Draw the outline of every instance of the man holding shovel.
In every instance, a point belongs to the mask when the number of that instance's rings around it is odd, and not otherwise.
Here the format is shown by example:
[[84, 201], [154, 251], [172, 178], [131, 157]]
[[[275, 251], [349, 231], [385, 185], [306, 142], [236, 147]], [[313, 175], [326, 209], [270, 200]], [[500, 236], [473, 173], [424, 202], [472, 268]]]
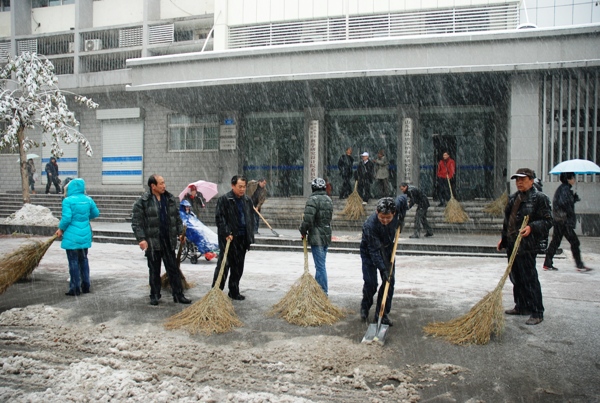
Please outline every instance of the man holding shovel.
[[363, 321], [368, 320], [369, 310], [373, 303], [373, 298], [377, 290], [378, 283], [377, 274], [381, 277], [382, 283], [379, 288], [376, 306], [374, 322], [377, 322], [383, 298], [385, 284], [389, 278], [390, 284], [385, 304], [384, 313], [381, 323], [392, 327], [392, 322], [388, 317], [394, 292], [395, 276], [389, 274], [392, 269], [391, 257], [395, 242], [395, 234], [398, 226], [402, 226], [407, 207], [406, 197], [402, 195], [395, 200], [390, 197], [383, 198], [378, 201], [375, 213], [370, 216], [364, 223], [360, 250], [364, 283], [363, 287], [360, 314]]

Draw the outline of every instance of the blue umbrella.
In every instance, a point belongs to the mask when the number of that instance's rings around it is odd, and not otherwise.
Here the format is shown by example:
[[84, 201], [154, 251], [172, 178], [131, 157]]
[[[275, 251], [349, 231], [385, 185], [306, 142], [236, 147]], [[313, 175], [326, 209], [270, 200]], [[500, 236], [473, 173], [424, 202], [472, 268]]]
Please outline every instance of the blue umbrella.
[[562, 173], [566, 173], [571, 172], [577, 174], [600, 174], [600, 166], [591, 161], [587, 160], [579, 159], [573, 159], [571, 160], [563, 161], [554, 167], [550, 172], [550, 174], [558, 175]]

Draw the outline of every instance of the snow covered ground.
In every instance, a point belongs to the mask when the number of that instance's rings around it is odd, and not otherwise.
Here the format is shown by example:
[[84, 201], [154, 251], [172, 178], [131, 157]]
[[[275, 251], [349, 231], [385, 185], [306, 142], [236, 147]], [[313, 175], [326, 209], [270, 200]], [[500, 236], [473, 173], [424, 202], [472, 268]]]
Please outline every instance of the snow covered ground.
[[[331, 327], [301, 328], [265, 314], [284, 295], [303, 271], [303, 253], [249, 251], [240, 289], [247, 299], [233, 304], [244, 326], [226, 334], [205, 336], [163, 329], [165, 319], [187, 307], [173, 303], [166, 291], [158, 307], [149, 306], [146, 261], [137, 246], [95, 243], [89, 252], [93, 292], [79, 297], [64, 296], [68, 286], [67, 259], [58, 242], [54, 242], [31, 279], [11, 286], [0, 298], [0, 401], [37, 402], [91, 401], [320, 402], [475, 401], [597, 401], [600, 397], [597, 380], [600, 366], [598, 269], [590, 274], [577, 273], [569, 257], [556, 262], [559, 272], [540, 272], [546, 312], [544, 323], [534, 327], [523, 325], [527, 317], [508, 317], [504, 335], [485, 346], [458, 346], [424, 335], [421, 327], [434, 320], [443, 321], [461, 315], [495, 287], [506, 267], [505, 259], [481, 258], [402, 256], [398, 262], [397, 282], [391, 316], [394, 323], [383, 348], [359, 343], [367, 328], [357, 316], [362, 286], [359, 254], [328, 254], [330, 299], [337, 305], [351, 311], [346, 318]], [[185, 293], [196, 302], [209, 291], [215, 263], [201, 260], [196, 266], [184, 261], [181, 268], [188, 281], [196, 285]], [[589, 266], [600, 268], [599, 240], [584, 238], [584, 259]], [[19, 246], [25, 238], [4, 237], [0, 239], [0, 255]], [[512, 287], [508, 281], [504, 291], [504, 307], [512, 308]]]

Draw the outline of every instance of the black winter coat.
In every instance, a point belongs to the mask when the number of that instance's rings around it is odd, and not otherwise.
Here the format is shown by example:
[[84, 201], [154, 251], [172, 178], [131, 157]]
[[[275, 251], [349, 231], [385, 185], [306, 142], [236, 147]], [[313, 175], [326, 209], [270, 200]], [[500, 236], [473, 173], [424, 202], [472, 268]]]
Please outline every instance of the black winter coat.
[[331, 199], [324, 190], [313, 191], [306, 203], [302, 222], [299, 229], [302, 234], [308, 234], [308, 243], [311, 245], [330, 245], [332, 232], [330, 223], [333, 215], [333, 204]]
[[572, 186], [569, 184], [561, 184], [557, 189], [554, 195], [552, 209], [553, 218], [555, 222], [563, 225], [567, 225], [572, 228], [576, 228], [575, 204], [579, 199], [571, 190]]
[[352, 172], [353, 164], [354, 160], [352, 156], [345, 154], [339, 158], [338, 163], [338, 167], [340, 174], [343, 178], [351, 178], [352, 176]]
[[[133, 205], [132, 223], [131, 225], [138, 243], [145, 240], [148, 244], [149, 250], [160, 250], [160, 219], [158, 205], [156, 199], [151, 192], [145, 192]], [[178, 244], [177, 238], [183, 233], [183, 224], [179, 212], [179, 199], [170, 193], [166, 191], [162, 196], [167, 198], [167, 211], [169, 235], [169, 243], [174, 250]]]
[[399, 224], [399, 218], [396, 214], [393, 219], [388, 225], [384, 226], [378, 219], [377, 212], [370, 215], [363, 225], [362, 236], [360, 247], [360, 251], [362, 259], [368, 259], [378, 269], [384, 272], [388, 272], [390, 265], [396, 230]]
[[[525, 216], [529, 214], [529, 220], [528, 224], [531, 229], [530, 235], [522, 238], [519, 253], [545, 253], [548, 245], [548, 239], [549, 231], [553, 224], [551, 208], [551, 203], [547, 195], [533, 187], [525, 193], [525, 198], [520, 205], [516, 216], [517, 230], [519, 229]], [[509, 218], [517, 196], [521, 192], [516, 192], [510, 196], [505, 211], [505, 215], [502, 232], [502, 238], [501, 247], [511, 249], [516, 239], [510, 239], [508, 231]]]
[[[215, 220], [219, 238], [223, 239], [230, 235], [236, 237], [238, 233], [238, 209], [233, 191], [230, 191], [224, 195], [219, 197], [217, 201]], [[253, 204], [250, 198], [245, 195], [242, 197], [244, 205], [244, 210], [246, 230], [245, 233], [247, 249], [255, 241], [254, 236], [254, 225]]]
[[369, 159], [366, 163], [359, 161], [355, 174], [355, 179], [363, 183], [372, 183], [374, 179], [375, 173], [375, 167], [374, 163]]
[[413, 205], [417, 204], [419, 208], [425, 209], [430, 207], [429, 201], [427, 196], [419, 189], [414, 186], [409, 185], [406, 193], [408, 198], [408, 209], [412, 208]]

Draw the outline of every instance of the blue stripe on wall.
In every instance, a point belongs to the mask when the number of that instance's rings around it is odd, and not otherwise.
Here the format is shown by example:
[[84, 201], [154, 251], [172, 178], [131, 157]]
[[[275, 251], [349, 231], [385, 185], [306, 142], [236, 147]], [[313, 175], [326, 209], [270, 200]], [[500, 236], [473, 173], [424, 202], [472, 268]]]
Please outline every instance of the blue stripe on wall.
[[143, 171], [139, 170], [119, 170], [117, 171], [102, 171], [102, 175], [105, 176], [141, 176]]
[[59, 170], [59, 176], [75, 176], [77, 175], [77, 171], [65, 171]]
[[[59, 159], [57, 157], [57, 162], [58, 164], [63, 163], [71, 163], [75, 162], [75, 164], [78, 160], [78, 158], [67, 158], [63, 157]], [[48, 163], [50, 160], [50, 158], [43, 158], [42, 161], [44, 163]]]
[[102, 162], [133, 162], [142, 161], [142, 156], [115, 156], [113, 157], [104, 157], [102, 158]]

